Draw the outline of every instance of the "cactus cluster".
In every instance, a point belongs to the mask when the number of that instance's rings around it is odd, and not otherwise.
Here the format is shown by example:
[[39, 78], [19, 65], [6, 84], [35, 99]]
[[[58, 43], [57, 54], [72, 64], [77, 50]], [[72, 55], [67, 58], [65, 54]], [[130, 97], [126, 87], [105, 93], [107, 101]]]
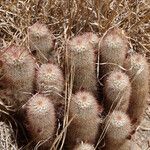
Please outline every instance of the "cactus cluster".
[[[75, 37], [69, 40], [66, 45], [67, 52], [68, 68], [62, 68], [57, 64], [53, 62], [54, 37], [46, 26], [40, 23], [36, 23], [28, 28], [28, 38], [30, 50], [17, 45], [13, 45], [1, 51], [0, 62], [2, 63], [0, 71], [2, 77], [0, 81], [3, 86], [0, 89], [0, 96], [2, 101], [25, 113], [22, 114], [24, 119], [23, 123], [34, 146], [39, 147], [44, 150], [54, 148], [57, 144], [57, 148], [62, 147], [60, 143], [58, 145], [58, 137], [61, 137], [64, 148], [68, 150], [93, 150], [97, 148], [107, 150], [120, 150], [139, 149], [135, 143], [131, 140], [128, 139], [132, 132], [140, 122], [145, 109], [149, 89], [148, 85], [149, 73], [148, 63], [145, 57], [140, 54], [135, 53], [128, 53], [128, 41], [122, 30], [115, 27], [109, 29], [100, 39], [96, 34], [89, 32]], [[67, 73], [63, 70], [68, 70], [73, 68], [73, 84], [71, 94], [68, 91], [68, 81], [72, 80], [72, 78], [67, 79], [63, 74]], [[96, 70], [97, 58], [99, 58], [100, 67], [97, 75]], [[104, 76], [103, 85], [99, 84], [102, 76]], [[101, 146], [101, 141], [104, 141], [105, 146]], [[58, 113], [64, 113], [60, 116], [63, 118], [58, 117]], [[64, 133], [65, 140], [62, 138]], [[102, 96], [99, 91], [103, 92]], [[36, 51], [36, 54], [31, 52]], [[68, 119], [67, 124], [65, 121]]]

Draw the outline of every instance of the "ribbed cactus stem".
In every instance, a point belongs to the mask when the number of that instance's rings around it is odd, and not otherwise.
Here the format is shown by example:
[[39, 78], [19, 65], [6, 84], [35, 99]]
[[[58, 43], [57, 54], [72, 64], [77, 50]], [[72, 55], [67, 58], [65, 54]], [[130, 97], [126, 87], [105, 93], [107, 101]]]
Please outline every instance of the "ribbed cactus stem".
[[55, 101], [52, 101], [56, 104], [63, 103], [62, 98], [62, 96], [61, 98], [64, 88], [64, 79], [62, 71], [58, 66], [50, 63], [46, 64], [41, 65], [37, 72], [37, 83], [38, 91], [41, 93], [50, 97]]
[[55, 130], [56, 126], [56, 120], [54, 107], [52, 101], [52, 100], [40, 94], [36, 94], [29, 100], [25, 106], [26, 114], [26, 119], [27, 125], [26, 123], [27, 129], [32, 138], [36, 143], [41, 142], [45, 143], [41, 146], [44, 148], [50, 148], [51, 145], [54, 139]]
[[9, 82], [9, 87], [13, 92], [14, 96], [17, 101], [17, 105], [19, 106], [23, 104], [30, 98], [33, 91], [33, 87], [35, 75], [35, 61], [28, 51], [27, 49], [14, 45], [12, 46], [11, 46], [6, 49], [5, 50], [1, 56], [1, 59], [3, 63], [4, 73], [6, 81], [7, 82]]
[[129, 78], [126, 74], [121, 71], [113, 71], [107, 78], [104, 85], [104, 92], [105, 98], [106, 98], [104, 102], [107, 113], [110, 109], [110, 111], [116, 110], [120, 110], [126, 112], [128, 108], [129, 104], [130, 97], [131, 93], [131, 84], [129, 80]]
[[70, 148], [72, 148], [78, 142], [82, 142], [80, 141], [91, 143], [89, 144], [94, 144], [96, 141], [98, 131], [100, 120], [100, 119], [98, 116], [99, 111], [99, 107], [94, 96], [88, 92], [82, 91], [78, 92], [72, 97], [72, 99], [70, 105], [70, 119], [73, 118], [73, 119], [71, 123], [68, 128], [66, 143], [66, 145]]
[[101, 66], [101, 76], [105, 75], [105, 74], [109, 73], [114, 70], [119, 68], [119, 66], [123, 66], [124, 61], [126, 56], [126, 54], [128, 50], [128, 43], [126, 38], [122, 30], [116, 27], [112, 27], [114, 28], [111, 28], [107, 31], [106, 32], [100, 41], [99, 45], [100, 53], [100, 62], [103, 63], [107, 63]]
[[12, 125], [8, 125], [4, 122], [0, 122], [0, 149], [3, 150], [14, 150], [18, 149], [18, 147], [16, 143], [15, 134], [14, 136], [13, 130], [11, 126]]
[[76, 146], [75, 147], [73, 150], [95, 150], [94, 146], [88, 143], [85, 143], [81, 142], [83, 143], [79, 144]]
[[106, 133], [106, 140], [105, 138], [106, 145], [105, 149], [108, 150], [118, 150], [118, 149], [122, 144], [126, 142], [127, 139], [126, 138], [130, 135], [131, 131], [131, 125], [129, 117], [124, 113], [120, 111], [114, 111], [113, 113], [112, 111], [112, 115], [111, 113], [106, 120], [105, 125], [106, 127], [107, 125], [108, 129]]
[[52, 50], [54, 46], [54, 42], [52, 33], [49, 31], [48, 27], [44, 24], [42, 24], [38, 22], [37, 22], [28, 28], [28, 32], [29, 44], [31, 51], [35, 51], [36, 53], [37, 58], [39, 62], [43, 63], [48, 62], [49, 59], [52, 58], [52, 52], [53, 54]]
[[146, 102], [148, 98], [149, 86], [149, 66], [147, 61], [145, 57], [139, 54], [136, 53], [127, 58], [126, 63], [125, 61], [125, 66], [127, 70], [127, 74], [128, 74], [131, 80], [132, 86], [132, 93], [130, 101], [129, 110], [128, 108], [129, 115], [133, 121], [136, 121], [138, 125], [140, 123], [145, 109], [146, 107]]
[[89, 41], [88, 38], [81, 35], [74, 38], [68, 42], [68, 48], [69, 54], [68, 56], [70, 61], [70, 65], [74, 66], [75, 70], [74, 75], [74, 85], [73, 89], [75, 93], [76, 92], [82, 88], [91, 92], [92, 92], [96, 93], [97, 89], [96, 83], [97, 84], [96, 78], [95, 61], [95, 57], [94, 50], [92, 45]]

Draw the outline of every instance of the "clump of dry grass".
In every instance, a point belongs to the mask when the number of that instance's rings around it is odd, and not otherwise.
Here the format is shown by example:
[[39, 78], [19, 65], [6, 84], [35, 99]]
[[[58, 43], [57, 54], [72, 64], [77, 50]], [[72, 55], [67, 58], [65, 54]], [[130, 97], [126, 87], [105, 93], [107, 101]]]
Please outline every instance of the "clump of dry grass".
[[[138, 1], [130, 0], [114, 0], [110, 1], [88, 0], [41, 0], [0, 0], [0, 49], [1, 49], [10, 45], [13, 43], [17, 43], [19, 45], [24, 45], [29, 48], [27, 32], [27, 28], [36, 22], [39, 21], [46, 24], [55, 36], [56, 43], [54, 48], [56, 52], [57, 56], [57, 63], [62, 67], [64, 67], [65, 83], [65, 91], [64, 95], [65, 103], [65, 113], [62, 127], [63, 129], [58, 135], [53, 144], [51, 149], [57, 148], [62, 149], [64, 142], [67, 130], [66, 130], [71, 121], [72, 120], [68, 121], [68, 116], [71, 96], [72, 92], [73, 75], [73, 68], [69, 68], [68, 61], [67, 57], [68, 51], [66, 46], [67, 40], [74, 36], [84, 32], [93, 32], [100, 36], [111, 27], [117, 26], [125, 30], [128, 36], [126, 37], [129, 39], [130, 51], [134, 50], [145, 54], [149, 57], [149, 51], [150, 47], [149, 42], [149, 22], [150, 18], [149, 11], [150, 5], [149, 1], [143, 0]], [[99, 64], [97, 67], [99, 68]]]

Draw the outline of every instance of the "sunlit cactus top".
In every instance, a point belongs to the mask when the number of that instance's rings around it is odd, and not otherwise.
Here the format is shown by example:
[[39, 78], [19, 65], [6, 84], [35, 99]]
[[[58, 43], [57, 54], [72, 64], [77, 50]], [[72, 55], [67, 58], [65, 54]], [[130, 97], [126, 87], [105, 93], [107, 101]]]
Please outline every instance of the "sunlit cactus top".
[[55, 90], [53, 91], [52, 92], [56, 91], [54, 92], [62, 92], [64, 87], [64, 81], [63, 74], [61, 70], [58, 66], [51, 63], [47, 63], [49, 64], [42, 64], [37, 73], [37, 85], [39, 90], [45, 92], [49, 90]]
[[127, 51], [127, 38], [126, 40], [125, 35], [123, 31], [123, 30], [120, 29], [116, 27], [109, 29], [104, 36], [101, 45], [102, 43], [102, 47], [100, 48], [105, 48], [110, 50], [111, 51], [116, 51], [120, 50], [122, 53], [122, 49], [126, 49]]
[[111, 88], [113, 90], [114, 89], [118, 91], [121, 91], [126, 89], [127, 88], [131, 88], [130, 84], [128, 83], [130, 83], [129, 78], [126, 74], [120, 71], [113, 71], [109, 76], [106, 81], [106, 86], [107, 88]]
[[108, 118], [107, 122], [106, 123], [108, 126], [107, 136], [113, 140], [113, 139], [116, 140], [120, 140], [120, 141], [126, 138], [128, 138], [126, 137], [130, 134], [131, 130], [131, 123], [129, 117], [124, 113], [120, 111], [114, 111]]
[[29, 76], [32, 74], [33, 74], [35, 67], [35, 61], [31, 55], [28, 50], [22, 47], [17, 46], [13, 45], [4, 50], [3, 54], [1, 56], [2, 62], [3, 60], [4, 69], [6, 73], [6, 76], [17, 80], [28, 77]]
[[77, 53], [81, 53], [85, 51], [88, 51], [92, 49], [92, 44], [89, 43], [89, 39], [84, 35], [85, 36], [82, 35], [80, 35], [73, 38], [73, 39], [68, 42], [68, 47], [70, 51], [76, 54]]
[[91, 93], [83, 91], [80, 91], [76, 93], [73, 97], [71, 101], [70, 108], [71, 113], [72, 113], [78, 116], [78, 117], [85, 118], [89, 117], [89, 115], [92, 116], [94, 115], [94, 118], [96, 114], [97, 116], [98, 110], [98, 106], [97, 102], [95, 98]]
[[53, 43], [51, 39], [53, 37], [46, 25], [38, 22], [36, 22], [36, 23], [29, 27], [28, 28], [29, 37], [33, 38], [35, 41], [41, 41], [39, 40], [44, 39], [47, 38], [45, 39], [49, 38], [51, 42], [52, 43], [47, 43], [51, 45], [53, 44]]

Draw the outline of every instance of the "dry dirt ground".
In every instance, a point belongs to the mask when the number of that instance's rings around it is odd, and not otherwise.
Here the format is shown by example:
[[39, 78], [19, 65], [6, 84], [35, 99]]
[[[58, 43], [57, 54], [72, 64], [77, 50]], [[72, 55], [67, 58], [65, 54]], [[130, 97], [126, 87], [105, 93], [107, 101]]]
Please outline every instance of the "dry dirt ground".
[[135, 141], [139, 146], [142, 150], [150, 150], [150, 102], [149, 100], [148, 104], [147, 108], [146, 108], [143, 120], [137, 129], [136, 133], [133, 135], [133, 141]]

